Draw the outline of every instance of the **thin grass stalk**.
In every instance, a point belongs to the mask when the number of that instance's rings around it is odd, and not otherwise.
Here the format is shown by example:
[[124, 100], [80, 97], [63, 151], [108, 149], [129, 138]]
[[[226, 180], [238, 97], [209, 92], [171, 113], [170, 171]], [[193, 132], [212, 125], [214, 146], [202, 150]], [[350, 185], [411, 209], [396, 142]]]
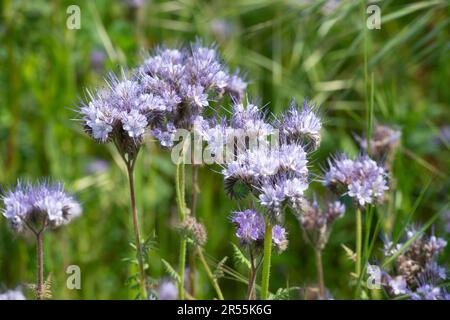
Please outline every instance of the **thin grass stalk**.
[[198, 245], [197, 248], [197, 253], [205, 271], [212, 285], [215, 290], [219, 300], [224, 300], [224, 297], [220, 287], [217, 281], [207, 263], [202, 250]]
[[266, 218], [266, 226], [264, 238], [264, 244], [263, 267], [262, 274], [261, 297], [262, 300], [267, 300], [268, 296], [270, 276], [271, 259], [272, 247], [272, 229], [273, 227], [270, 218]]

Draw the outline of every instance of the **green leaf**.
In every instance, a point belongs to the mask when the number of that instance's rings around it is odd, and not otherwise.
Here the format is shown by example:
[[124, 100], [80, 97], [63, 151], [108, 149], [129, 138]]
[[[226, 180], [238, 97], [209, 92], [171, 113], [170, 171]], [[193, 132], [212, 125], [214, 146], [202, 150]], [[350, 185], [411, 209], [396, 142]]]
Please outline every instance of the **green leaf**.
[[251, 264], [239, 247], [233, 243], [232, 243], [234, 254], [234, 258], [238, 263], [242, 264], [248, 268], [249, 269], [251, 269]]
[[166, 260], [162, 259], [161, 260], [162, 262], [166, 271], [170, 276], [172, 279], [178, 283], [181, 281], [180, 278], [179, 274], [178, 274]]

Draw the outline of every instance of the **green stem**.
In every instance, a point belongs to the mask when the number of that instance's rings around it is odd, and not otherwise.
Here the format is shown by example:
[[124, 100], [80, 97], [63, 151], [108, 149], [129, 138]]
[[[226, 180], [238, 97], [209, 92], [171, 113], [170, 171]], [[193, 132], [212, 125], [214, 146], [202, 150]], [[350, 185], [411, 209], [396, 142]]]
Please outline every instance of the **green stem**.
[[267, 300], [268, 296], [269, 287], [270, 273], [271, 260], [272, 244], [272, 225], [270, 219], [266, 217], [266, 226], [264, 238], [264, 244], [263, 267], [262, 274], [261, 297], [262, 300]]
[[141, 299], [147, 299], [146, 280], [145, 270], [144, 265], [142, 248], [140, 239], [139, 224], [138, 216], [137, 212], [135, 196], [134, 169], [134, 164], [130, 164], [128, 161], [127, 168], [129, 180], [130, 197], [132, 213], [134, 234], [138, 261], [139, 270], [140, 278], [139, 284], [140, 288]]
[[357, 279], [359, 279], [361, 271], [361, 257], [362, 237], [362, 224], [361, 209], [358, 207], [356, 210], [356, 264], [355, 271]]
[[[192, 186], [190, 215], [193, 217], [196, 217], [197, 200], [199, 191], [198, 182], [198, 172], [199, 166], [193, 163], [192, 168]], [[195, 252], [191, 252], [189, 258], [189, 274], [190, 290], [190, 294], [195, 297], [196, 289], [196, 283], [195, 279], [196, 269], [196, 259]]]
[[322, 254], [320, 249], [316, 249], [315, 251], [316, 261], [317, 274], [318, 278], [319, 292], [319, 299], [321, 300], [325, 298], [325, 291], [324, 278], [323, 271], [322, 258]]
[[[176, 171], [176, 192], [180, 223], [184, 221], [186, 214], [185, 206], [184, 189], [185, 184], [184, 163], [180, 162], [177, 166]], [[179, 266], [179, 271], [180, 281], [178, 284], [179, 299], [184, 301], [184, 285], [185, 273], [186, 251], [186, 240], [183, 235], [180, 243]]]
[[180, 244], [179, 265], [179, 273], [180, 277], [179, 290], [179, 300], [184, 300], [184, 292], [185, 272], [186, 252], [186, 239], [184, 239], [184, 235], [182, 240], [181, 238]]
[[224, 298], [221, 290], [219, 285], [218, 284], [217, 280], [213, 275], [206, 261], [201, 248], [197, 246], [197, 249], [198, 255], [203, 266], [211, 283], [213, 286], [219, 299], [220, 300], [224, 300]]

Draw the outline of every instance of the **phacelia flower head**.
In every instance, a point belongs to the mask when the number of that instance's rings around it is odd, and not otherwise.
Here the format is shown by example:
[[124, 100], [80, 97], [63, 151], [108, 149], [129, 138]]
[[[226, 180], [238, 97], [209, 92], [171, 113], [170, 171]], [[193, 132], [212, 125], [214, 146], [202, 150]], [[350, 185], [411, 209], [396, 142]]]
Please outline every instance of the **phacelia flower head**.
[[329, 168], [325, 172], [323, 184], [330, 187], [335, 190], [340, 186], [344, 186], [344, 193], [355, 199], [355, 202], [361, 206], [363, 206], [368, 203], [370, 204], [382, 201], [385, 191], [389, 188], [387, 184], [387, 174], [384, 168], [380, 166], [374, 161], [367, 156], [358, 156], [355, 160], [348, 158], [346, 155], [342, 154], [328, 160]]
[[[257, 211], [252, 209], [246, 209], [248, 210], [233, 212], [231, 220], [237, 227], [236, 235], [240, 240], [242, 245], [257, 246], [261, 246], [263, 241], [266, 227], [263, 215]], [[272, 238], [274, 246], [281, 251], [286, 249], [288, 243], [285, 229], [278, 225], [274, 225], [272, 229]]]
[[309, 145], [312, 150], [316, 150], [320, 144], [321, 138], [320, 132], [322, 127], [322, 121], [318, 114], [317, 114], [315, 106], [310, 106], [306, 100], [304, 101], [302, 110], [298, 107], [294, 100], [293, 100], [290, 107], [281, 117], [277, 122], [277, 127], [280, 131], [280, 137], [288, 142], [293, 141], [304, 141]]
[[144, 89], [138, 79], [127, 76], [123, 70], [119, 77], [111, 73], [109, 78], [106, 82], [106, 86], [92, 92], [88, 90], [88, 101], [83, 103], [78, 111], [82, 118], [86, 132], [94, 139], [100, 143], [114, 142], [117, 147], [122, 154], [127, 154], [130, 158], [134, 158], [143, 140], [147, 128], [155, 124], [160, 117], [161, 112], [165, 110], [165, 105], [156, 97], [144, 91]]
[[[394, 129], [384, 125], [377, 124], [374, 128], [373, 135], [370, 140], [370, 155], [378, 158], [376, 159], [382, 159], [389, 155], [397, 149], [400, 143], [401, 131]], [[358, 137], [357, 135], [356, 139], [360, 145], [362, 149], [367, 151], [368, 147], [367, 142], [367, 137]]]
[[62, 183], [50, 183], [46, 181], [34, 185], [30, 183], [19, 181], [15, 189], [7, 192], [2, 198], [4, 205], [2, 212], [4, 217], [8, 220], [15, 231], [20, 232], [26, 227], [36, 233], [48, 228], [55, 228], [69, 223], [72, 219], [81, 215], [82, 210], [80, 204], [76, 201], [74, 197], [66, 193]]
[[263, 147], [253, 150], [249, 150], [237, 156], [236, 160], [231, 162], [223, 169], [222, 173], [224, 174], [226, 191], [232, 198], [234, 194], [233, 188], [236, 183], [240, 182], [248, 186], [260, 199], [260, 203], [275, 214], [286, 200], [296, 204], [308, 186], [308, 171], [306, 154], [301, 145], [282, 145], [278, 147], [268, 148]]
[[187, 237], [197, 245], [202, 246], [206, 245], [207, 239], [207, 234], [206, 229], [204, 225], [198, 222], [196, 218], [191, 216], [189, 216], [180, 224], [180, 228], [184, 235]]
[[154, 134], [164, 147], [171, 147], [174, 142], [167, 139], [171, 136], [165, 132], [171, 132], [170, 128], [191, 130], [199, 116], [204, 115], [206, 110], [213, 108], [212, 101], [216, 101], [225, 95], [229, 96], [238, 101], [243, 98], [246, 87], [246, 82], [235, 73], [231, 74], [220, 58], [216, 48], [203, 46], [201, 42], [197, 41], [188, 48], [177, 49], [159, 48], [145, 60], [144, 64], [137, 69], [136, 73], [143, 91], [155, 99], [165, 108], [161, 108], [163, 116], [158, 124], [154, 129]]

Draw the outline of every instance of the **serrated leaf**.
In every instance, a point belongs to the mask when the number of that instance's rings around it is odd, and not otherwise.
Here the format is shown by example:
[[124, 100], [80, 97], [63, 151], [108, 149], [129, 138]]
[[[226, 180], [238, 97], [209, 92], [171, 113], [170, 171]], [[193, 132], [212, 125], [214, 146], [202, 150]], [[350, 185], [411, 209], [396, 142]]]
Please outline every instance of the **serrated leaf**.
[[288, 300], [291, 295], [291, 292], [294, 292], [299, 290], [301, 288], [297, 287], [291, 287], [289, 288], [280, 288], [277, 290], [275, 294], [269, 293], [269, 295], [268, 299], [271, 300]]
[[234, 254], [234, 256], [235, 260], [241, 264], [245, 265], [248, 269], [251, 269], [251, 264], [250, 262], [238, 246], [233, 243], [232, 243]]
[[224, 271], [223, 269], [226, 262], [228, 258], [229, 257], [224, 257], [217, 265], [216, 270], [214, 272], [213, 277], [216, 279], [222, 278], [224, 275]]
[[161, 260], [162, 262], [166, 271], [170, 276], [172, 279], [178, 283], [180, 283], [181, 280], [179, 275], [166, 260], [162, 259]]

